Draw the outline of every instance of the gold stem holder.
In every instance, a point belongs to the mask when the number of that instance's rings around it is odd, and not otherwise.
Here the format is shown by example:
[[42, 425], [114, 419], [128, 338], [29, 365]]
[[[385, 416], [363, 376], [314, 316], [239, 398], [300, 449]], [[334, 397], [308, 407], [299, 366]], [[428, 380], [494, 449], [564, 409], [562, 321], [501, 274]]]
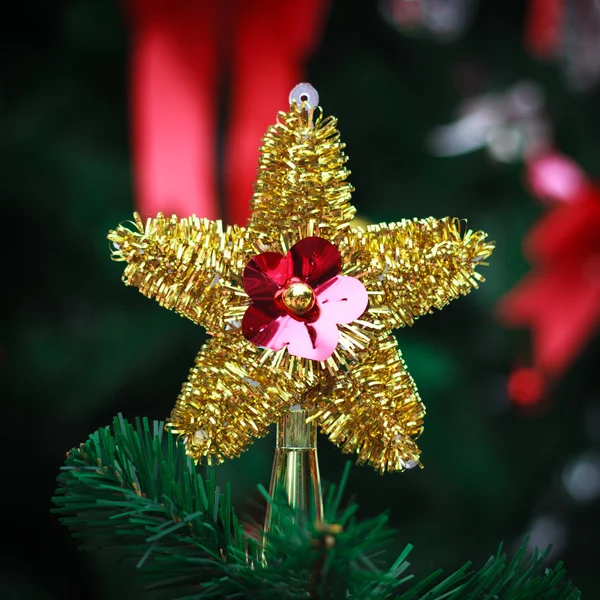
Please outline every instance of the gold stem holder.
[[[322, 522], [323, 505], [317, 451], [317, 427], [315, 422], [305, 422], [310, 413], [298, 405], [291, 408], [277, 423], [277, 442], [270, 484], [269, 495], [272, 500], [285, 499], [292, 509], [312, 514], [317, 522]], [[264, 527], [263, 545], [266, 543], [270, 532], [274, 532], [279, 527], [279, 514], [277, 510], [273, 510], [269, 502], [266, 512]]]

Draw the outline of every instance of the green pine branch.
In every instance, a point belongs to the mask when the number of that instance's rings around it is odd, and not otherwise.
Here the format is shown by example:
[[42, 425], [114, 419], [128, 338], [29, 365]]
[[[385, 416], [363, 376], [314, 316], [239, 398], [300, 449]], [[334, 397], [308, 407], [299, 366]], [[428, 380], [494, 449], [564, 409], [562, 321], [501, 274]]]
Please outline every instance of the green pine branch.
[[474, 600], [579, 600], [580, 594], [567, 579], [561, 564], [546, 569], [548, 551], [528, 556], [522, 547], [510, 562], [501, 549], [480, 569], [472, 572], [468, 563], [444, 579], [440, 570], [417, 577], [410, 573], [407, 558], [412, 548], [409, 544], [391, 566], [386, 561], [395, 532], [388, 526], [385, 514], [362, 522], [356, 519], [357, 506], [340, 507], [347, 469], [339, 486], [330, 486], [325, 498], [325, 524], [316, 524], [309, 515], [295, 512], [283, 503], [268, 498], [278, 515], [279, 528], [271, 533], [266, 548], [245, 531], [231, 505], [229, 484], [223, 494], [215, 484], [215, 471], [209, 468], [207, 481], [198, 472], [180, 444], [164, 430], [164, 424], [139, 419], [134, 427], [119, 415], [112, 426], [98, 430], [83, 445], [70, 451], [59, 478], [54, 511], [88, 549], [118, 549], [124, 558], [133, 561], [146, 585], [163, 597], [176, 599], [243, 598], [266, 600], [317, 598], [321, 599]]
[[231, 506], [229, 485], [223, 495], [216, 485], [214, 471], [210, 471], [208, 482], [196, 474], [194, 465], [172, 435], [165, 432], [163, 423], [154, 422], [152, 430], [147, 420], [137, 421], [135, 428], [120, 416], [114, 419], [113, 429], [103, 428], [92, 434], [86, 443], [70, 451], [58, 481], [59, 485], [54, 502], [62, 522], [71, 529], [75, 537], [84, 538], [86, 548], [121, 550], [124, 557], [135, 560], [139, 569], [162, 578], [164, 573], [174, 573], [182, 577], [181, 566], [194, 564], [193, 571], [208, 579], [227, 574], [227, 562], [233, 556], [258, 556], [258, 545], [246, 535]]

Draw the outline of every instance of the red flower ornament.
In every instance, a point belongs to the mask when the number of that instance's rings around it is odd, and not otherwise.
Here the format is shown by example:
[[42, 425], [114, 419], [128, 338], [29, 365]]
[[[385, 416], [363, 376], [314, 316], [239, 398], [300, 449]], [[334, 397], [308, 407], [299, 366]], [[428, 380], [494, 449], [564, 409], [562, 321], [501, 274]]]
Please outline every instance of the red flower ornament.
[[277, 351], [285, 347], [291, 355], [325, 362], [333, 353], [338, 344], [339, 334], [337, 325], [351, 322], [359, 318], [366, 310], [368, 303], [367, 291], [362, 283], [354, 277], [340, 276], [341, 266], [341, 256], [336, 247], [323, 238], [313, 236], [304, 238], [292, 246], [286, 256], [273, 252], [266, 252], [255, 257], [246, 266], [243, 278], [244, 289], [252, 301], [245, 313], [242, 322], [242, 330], [244, 337], [258, 346]]

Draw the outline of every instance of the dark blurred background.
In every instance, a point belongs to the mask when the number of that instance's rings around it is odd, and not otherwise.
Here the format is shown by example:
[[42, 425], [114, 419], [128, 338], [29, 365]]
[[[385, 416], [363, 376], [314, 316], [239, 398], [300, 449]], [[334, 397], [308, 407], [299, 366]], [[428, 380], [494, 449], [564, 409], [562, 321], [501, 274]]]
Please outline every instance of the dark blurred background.
[[[521, 248], [524, 235], [549, 208], [534, 198], [525, 184], [524, 140], [532, 133], [521, 122], [502, 131], [502, 107], [494, 106], [501, 134], [484, 137], [468, 151], [440, 152], [430, 136], [437, 127], [460, 121], [458, 109], [468, 98], [489, 94], [503, 95], [524, 79], [535, 88], [545, 128], [530, 135], [547, 135], [592, 178], [600, 176], [600, 97], [593, 76], [578, 80], [569, 55], [543, 60], [529, 52], [525, 39], [530, 7], [522, 1], [451, 2], [458, 16], [441, 29], [417, 14], [407, 16], [400, 2], [333, 0], [326, 9], [312, 55], [304, 66], [305, 78], [317, 88], [326, 114], [336, 114], [347, 150], [359, 216], [370, 222], [450, 215], [468, 219], [469, 226], [487, 231], [497, 245], [481, 289], [398, 333], [404, 356], [427, 407], [426, 428], [421, 440], [425, 469], [381, 476], [366, 467], [352, 467], [347, 496], [357, 499], [363, 517], [388, 510], [400, 546], [412, 542], [414, 568], [456, 568], [468, 559], [481, 565], [502, 540], [513, 551], [529, 532], [532, 545], [555, 545], [552, 561], [564, 560], [571, 577], [589, 599], [599, 590], [597, 536], [600, 532], [600, 390], [597, 374], [598, 337], [593, 334], [545, 394], [529, 396], [507, 391], [508, 376], [521, 364], [528, 364], [532, 351], [529, 331], [506, 329], [496, 315], [496, 304], [530, 268]], [[104, 0], [49, 0], [8, 4], [1, 12], [0, 193], [4, 217], [4, 309], [0, 352], [4, 421], [2, 438], [4, 526], [0, 597], [12, 599], [143, 598], [133, 570], [106, 554], [84, 554], [50, 512], [55, 480], [67, 450], [118, 414], [166, 419], [204, 337], [203, 331], [121, 284], [121, 266], [110, 261], [106, 232], [130, 216], [136, 205], [130, 132], [130, 22], [120, 3]], [[255, 512], [256, 483], [268, 484], [274, 445], [273, 435], [254, 444], [241, 458], [219, 467], [219, 478], [232, 482], [238, 512]], [[337, 481], [347, 458], [324, 438], [320, 440], [321, 473], [324, 480]], [[220, 128], [227, 124], [227, 88], [223, 86], [218, 100]], [[565, 17], [566, 38], [577, 39], [578, 29]], [[462, 134], [459, 127], [449, 135], [460, 147]]]

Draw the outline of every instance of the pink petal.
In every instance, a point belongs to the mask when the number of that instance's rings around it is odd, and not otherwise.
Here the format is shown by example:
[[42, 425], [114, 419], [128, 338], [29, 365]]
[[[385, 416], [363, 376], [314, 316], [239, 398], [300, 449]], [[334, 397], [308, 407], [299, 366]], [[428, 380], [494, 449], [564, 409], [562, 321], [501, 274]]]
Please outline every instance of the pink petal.
[[[324, 362], [333, 353], [338, 343], [338, 332], [337, 327], [334, 323], [326, 321], [322, 322], [308, 323], [296, 320], [286, 314], [274, 320], [265, 323], [262, 329], [251, 338], [245, 337], [257, 345], [277, 351], [285, 346], [291, 355]], [[247, 312], [253, 309], [251, 305]]]
[[317, 301], [321, 314], [315, 325], [325, 321], [337, 324], [349, 323], [359, 318], [365, 311], [368, 305], [368, 295], [363, 283], [354, 277], [342, 276], [337, 276], [315, 290]]
[[335, 323], [328, 320], [320, 319], [312, 323], [305, 323], [291, 319], [294, 324], [289, 329], [290, 333], [295, 334], [289, 340], [287, 348], [290, 354], [296, 356], [319, 361], [325, 361], [332, 355], [338, 343], [339, 337], [339, 333]]

